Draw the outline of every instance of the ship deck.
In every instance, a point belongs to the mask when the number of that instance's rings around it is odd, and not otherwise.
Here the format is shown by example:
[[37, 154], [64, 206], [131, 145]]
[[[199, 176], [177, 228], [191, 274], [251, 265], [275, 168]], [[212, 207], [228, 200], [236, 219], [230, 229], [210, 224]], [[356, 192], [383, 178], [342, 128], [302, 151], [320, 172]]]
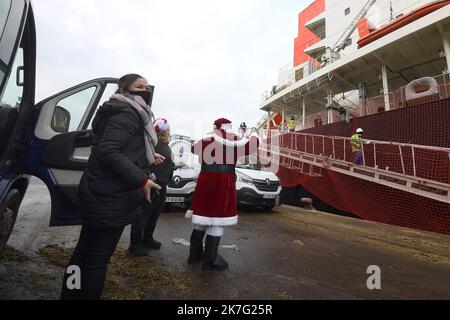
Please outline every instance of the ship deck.
[[280, 114], [284, 111], [289, 115], [297, 115], [301, 114], [303, 99], [305, 99], [307, 114], [312, 114], [326, 110], [325, 105], [325, 100], [329, 89], [335, 94], [357, 90], [360, 83], [365, 82], [367, 85], [368, 97], [379, 96], [382, 83], [380, 79], [381, 65], [386, 65], [389, 85], [389, 90], [395, 90], [419, 77], [440, 75], [446, 67], [446, 58], [440, 57], [439, 52], [443, 46], [443, 37], [448, 37], [450, 30], [450, 17], [446, 6], [401, 28], [354, 52], [344, 54], [342, 58], [324, 67], [289, 86], [266, 100], [262, 103], [261, 110], [268, 112], [275, 112]]

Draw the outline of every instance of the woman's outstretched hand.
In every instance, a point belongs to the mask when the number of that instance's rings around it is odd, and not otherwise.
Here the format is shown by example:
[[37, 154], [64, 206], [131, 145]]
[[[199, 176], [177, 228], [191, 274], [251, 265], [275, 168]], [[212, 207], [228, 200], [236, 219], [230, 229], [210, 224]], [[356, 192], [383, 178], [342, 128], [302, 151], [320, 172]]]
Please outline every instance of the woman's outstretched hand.
[[152, 203], [151, 198], [151, 190], [154, 188], [158, 189], [156, 190], [161, 190], [161, 186], [150, 180], [147, 181], [147, 182], [142, 189], [141, 189], [144, 194], [145, 199], [148, 203]]

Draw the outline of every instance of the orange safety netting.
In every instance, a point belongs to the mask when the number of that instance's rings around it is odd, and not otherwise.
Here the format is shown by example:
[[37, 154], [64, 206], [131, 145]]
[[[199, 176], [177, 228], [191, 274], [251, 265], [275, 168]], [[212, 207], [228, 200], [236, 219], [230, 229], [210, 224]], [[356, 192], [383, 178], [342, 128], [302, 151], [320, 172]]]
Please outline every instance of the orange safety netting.
[[[315, 127], [293, 134], [272, 133], [268, 141], [275, 153], [274, 145], [277, 145], [286, 152], [279, 152], [280, 156], [276, 161], [280, 166], [275, 171], [284, 187], [294, 187], [300, 185], [320, 199], [334, 208], [355, 214], [363, 219], [441, 233], [450, 234], [449, 190], [450, 176], [450, 99], [437, 99], [431, 97], [418, 100], [391, 111], [377, 113], [364, 117], [354, 118], [348, 123], [344, 121]], [[383, 181], [389, 181], [395, 184], [395, 188], [355, 176], [352, 171], [342, 173], [310, 162], [316, 159], [328, 159], [337, 160], [337, 167], [353, 168], [353, 155], [349, 138], [357, 128], [363, 128], [365, 133], [363, 137], [369, 144], [364, 144], [364, 166], [354, 168], [355, 172], [361, 171], [372, 178], [381, 173]], [[309, 160], [300, 161], [288, 155], [288, 150], [303, 155]], [[422, 181], [427, 181], [428, 185], [421, 185]], [[408, 183], [413, 185], [414, 193]], [[436, 200], [433, 195], [438, 196], [440, 200]], [[429, 196], [421, 195], [422, 191]]]

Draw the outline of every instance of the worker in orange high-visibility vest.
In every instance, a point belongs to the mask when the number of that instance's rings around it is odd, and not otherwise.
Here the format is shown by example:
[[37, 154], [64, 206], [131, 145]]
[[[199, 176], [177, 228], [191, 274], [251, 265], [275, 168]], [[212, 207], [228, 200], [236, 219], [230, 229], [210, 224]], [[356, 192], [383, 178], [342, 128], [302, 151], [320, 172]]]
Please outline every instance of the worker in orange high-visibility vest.
[[354, 162], [352, 162], [356, 165], [364, 165], [363, 149], [363, 145], [362, 136], [364, 132], [363, 128], [358, 128], [355, 133], [351, 138], [352, 151], [354, 155]]
[[291, 117], [291, 119], [288, 123], [288, 128], [289, 132], [295, 132], [295, 131], [297, 124], [295, 118], [296, 117]]

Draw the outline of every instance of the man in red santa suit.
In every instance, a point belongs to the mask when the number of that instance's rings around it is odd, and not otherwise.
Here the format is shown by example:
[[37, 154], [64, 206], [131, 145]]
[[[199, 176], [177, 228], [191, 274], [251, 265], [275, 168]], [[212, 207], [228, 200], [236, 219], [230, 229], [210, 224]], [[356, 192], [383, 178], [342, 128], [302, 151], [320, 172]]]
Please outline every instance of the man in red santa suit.
[[[203, 270], [224, 270], [228, 268], [228, 263], [217, 253], [220, 241], [224, 231], [224, 227], [238, 224], [236, 193], [236, 181], [235, 166], [238, 160], [246, 156], [257, 154], [259, 141], [256, 136], [241, 139], [231, 132], [232, 128], [232, 122], [224, 118], [214, 121], [214, 131], [202, 140], [193, 145], [192, 152], [198, 156], [202, 167], [190, 209], [185, 217], [191, 218], [194, 227], [190, 240], [190, 254], [188, 262], [192, 263], [203, 260]], [[203, 239], [206, 233], [205, 249], [203, 253]]]

